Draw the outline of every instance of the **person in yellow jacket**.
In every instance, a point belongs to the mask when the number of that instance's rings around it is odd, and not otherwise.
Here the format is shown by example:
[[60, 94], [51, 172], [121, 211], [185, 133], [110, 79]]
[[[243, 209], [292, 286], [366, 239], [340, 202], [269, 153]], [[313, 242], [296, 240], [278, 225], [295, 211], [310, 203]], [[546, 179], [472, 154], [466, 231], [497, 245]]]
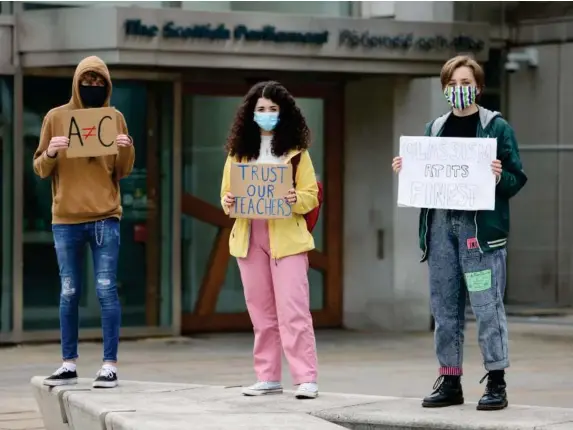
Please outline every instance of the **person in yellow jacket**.
[[232, 162], [277, 163], [291, 163], [294, 156], [300, 156], [295, 178], [295, 185], [284, 198], [292, 209], [292, 217], [283, 219], [259, 220], [236, 218], [230, 237], [230, 252], [238, 261], [247, 307], [254, 329], [254, 367], [258, 382], [242, 390], [244, 395], [253, 396], [282, 393], [281, 374], [281, 345], [288, 361], [293, 382], [298, 386], [295, 393], [296, 398], [313, 398], [318, 397], [316, 344], [310, 308], [307, 253], [314, 248], [314, 241], [303, 216], [318, 206], [318, 184], [308, 149], [310, 142], [310, 131], [302, 114], [289, 92], [278, 82], [269, 81], [255, 84], [246, 95], [236, 115], [226, 147], [228, 156], [224, 169], [221, 191], [221, 203], [227, 215], [236, 199], [231, 193], [230, 172]]

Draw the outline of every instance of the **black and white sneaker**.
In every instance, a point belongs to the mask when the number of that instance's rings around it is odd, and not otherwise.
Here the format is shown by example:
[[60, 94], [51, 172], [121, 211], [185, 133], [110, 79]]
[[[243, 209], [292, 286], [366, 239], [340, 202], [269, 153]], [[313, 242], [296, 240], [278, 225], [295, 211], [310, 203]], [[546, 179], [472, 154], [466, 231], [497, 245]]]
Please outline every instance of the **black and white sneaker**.
[[49, 377], [44, 380], [44, 385], [53, 387], [56, 386], [73, 385], [77, 384], [78, 380], [78, 376], [76, 370], [73, 370], [69, 367], [64, 364], [58, 369]]
[[94, 388], [113, 388], [118, 385], [117, 370], [106, 366], [104, 366], [98, 371], [97, 375], [92, 384]]

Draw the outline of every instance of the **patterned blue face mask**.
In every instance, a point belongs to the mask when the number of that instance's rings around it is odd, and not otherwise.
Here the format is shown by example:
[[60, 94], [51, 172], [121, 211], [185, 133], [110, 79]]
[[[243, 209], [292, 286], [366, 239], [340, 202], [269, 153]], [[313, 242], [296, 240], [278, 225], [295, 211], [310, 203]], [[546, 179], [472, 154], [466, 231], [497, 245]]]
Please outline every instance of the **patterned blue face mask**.
[[448, 86], [444, 91], [444, 95], [447, 101], [453, 108], [457, 109], [462, 110], [474, 104], [476, 99], [477, 93], [477, 88], [473, 86]]
[[273, 130], [276, 126], [279, 120], [279, 112], [254, 112], [254, 120], [258, 125], [262, 129], [268, 132]]

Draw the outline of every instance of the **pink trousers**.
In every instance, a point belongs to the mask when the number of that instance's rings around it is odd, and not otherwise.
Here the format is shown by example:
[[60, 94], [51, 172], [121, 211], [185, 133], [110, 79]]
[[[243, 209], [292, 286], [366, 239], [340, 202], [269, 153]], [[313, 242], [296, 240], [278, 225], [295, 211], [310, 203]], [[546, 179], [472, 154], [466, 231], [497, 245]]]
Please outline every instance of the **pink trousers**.
[[250, 242], [247, 257], [238, 261], [247, 307], [254, 329], [255, 340], [254, 345], [254, 366], [258, 381], [281, 381], [281, 346], [288, 361], [292, 378], [295, 385], [307, 382], [317, 382], [317, 361], [316, 344], [310, 308], [308, 273], [308, 257], [306, 253], [294, 255], [276, 260], [271, 258], [269, 241], [268, 224], [263, 220], [252, 220]]

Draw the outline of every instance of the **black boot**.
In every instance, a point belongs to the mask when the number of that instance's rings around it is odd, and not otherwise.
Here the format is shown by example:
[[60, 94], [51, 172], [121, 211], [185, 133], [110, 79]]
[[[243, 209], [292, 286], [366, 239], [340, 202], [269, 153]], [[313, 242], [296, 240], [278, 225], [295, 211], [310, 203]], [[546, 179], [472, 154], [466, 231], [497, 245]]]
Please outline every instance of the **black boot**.
[[435, 391], [429, 396], [423, 399], [422, 406], [428, 408], [446, 407], [456, 405], [460, 405], [464, 403], [464, 400], [460, 376], [453, 376], [443, 375], [437, 379], [433, 387]]
[[480, 399], [477, 406], [477, 410], [500, 410], [506, 408], [508, 404], [506, 389], [506, 383], [504, 377], [505, 372], [502, 369], [497, 371], [491, 371], [483, 377], [480, 383], [482, 383], [487, 377], [488, 379], [484, 395]]

